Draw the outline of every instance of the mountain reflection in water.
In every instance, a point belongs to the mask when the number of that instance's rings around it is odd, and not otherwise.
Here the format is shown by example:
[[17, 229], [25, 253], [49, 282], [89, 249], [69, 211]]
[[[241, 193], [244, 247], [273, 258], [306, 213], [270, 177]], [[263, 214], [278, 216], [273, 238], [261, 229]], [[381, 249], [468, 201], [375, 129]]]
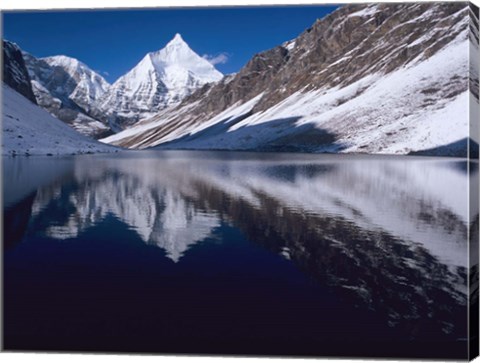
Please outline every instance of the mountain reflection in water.
[[5, 265], [5, 349], [133, 351], [238, 354], [362, 355], [369, 356], [445, 357], [462, 358], [466, 356], [468, 239], [468, 176], [465, 161], [454, 159], [203, 152], [159, 151], [63, 158], [4, 158]]

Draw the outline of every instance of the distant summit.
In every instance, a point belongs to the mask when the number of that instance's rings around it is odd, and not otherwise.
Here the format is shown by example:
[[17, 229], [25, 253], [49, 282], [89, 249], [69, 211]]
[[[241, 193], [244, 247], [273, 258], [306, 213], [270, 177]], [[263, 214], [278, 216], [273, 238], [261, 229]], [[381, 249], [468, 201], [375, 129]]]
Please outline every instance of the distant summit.
[[101, 101], [100, 106], [112, 121], [112, 126], [122, 128], [126, 125], [132, 124], [140, 119], [156, 114], [160, 110], [168, 106], [178, 104], [186, 97], [205, 84], [221, 80], [224, 76], [213, 65], [193, 51], [183, 39], [181, 35], [177, 33], [169, 43], [161, 50], [149, 53], [131, 70], [115, 82], [110, 90]]

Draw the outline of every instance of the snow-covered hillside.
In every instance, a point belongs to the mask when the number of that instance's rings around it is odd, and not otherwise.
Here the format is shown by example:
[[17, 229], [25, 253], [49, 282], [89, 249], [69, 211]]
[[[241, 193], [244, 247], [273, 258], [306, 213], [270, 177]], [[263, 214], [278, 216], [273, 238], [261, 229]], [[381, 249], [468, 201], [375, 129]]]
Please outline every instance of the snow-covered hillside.
[[93, 153], [94, 152], [115, 152], [118, 148], [103, 144], [80, 134], [67, 125], [62, 122], [12, 89], [3, 83], [2, 88], [2, 155], [29, 155]]
[[110, 85], [104, 78], [76, 59], [65, 56], [55, 56], [43, 58], [37, 58], [23, 51], [23, 53], [32, 83], [32, 87], [38, 104], [56, 117], [70, 125], [82, 134], [94, 137], [100, 137], [109, 133], [110, 129], [98, 106], [98, 101], [105, 93], [109, 91]]
[[426, 151], [439, 155], [466, 155], [469, 133], [469, 49], [473, 41], [469, 37], [469, 8], [467, 3], [426, 3], [422, 4], [380, 4], [345, 6], [317, 22], [297, 38], [271, 50], [258, 54], [238, 73], [232, 78], [204, 88], [185, 100], [180, 106], [167, 109], [127, 130], [102, 140], [108, 143], [134, 148], [159, 147], [174, 148], [330, 152], [354, 152], [400, 154]]
[[180, 34], [176, 34], [174, 38], [160, 51], [148, 53], [134, 68], [115, 82], [110, 90], [101, 101], [101, 106], [105, 113], [109, 114], [111, 119], [125, 119], [126, 124], [131, 124], [144, 117], [154, 115], [160, 110], [168, 106], [177, 104], [187, 96], [200, 87], [207, 83], [219, 81], [223, 76], [214, 66], [194, 52], [182, 38]]
[[[466, 236], [469, 223], [468, 208], [468, 178], [459, 166], [463, 163], [460, 159], [443, 160], [424, 158], [346, 157], [298, 158], [289, 153], [284, 159], [267, 153], [263, 159], [234, 153], [229, 160], [217, 159], [212, 154], [200, 152], [196, 157], [189, 153], [140, 153], [141, 157], [116, 158], [91, 156], [97, 163], [100, 159], [100, 168], [89, 168], [90, 157], [77, 159], [74, 174], [79, 186], [72, 190], [75, 196], [68, 197], [71, 216], [60, 224], [49, 230], [49, 235], [58, 239], [72, 238], [82, 231], [94, 225], [111, 213], [124, 221], [148, 243], [155, 244], [167, 250], [175, 262], [189, 245], [201, 240], [220, 224], [218, 218], [210, 216], [192, 202], [212, 198], [208, 202], [221, 204], [221, 199], [215, 200], [209, 190], [224, 193], [232, 203], [240, 200], [256, 210], [273, 206], [265, 200], [276, 200], [280, 209], [295, 211], [304, 216], [337, 216], [368, 230], [382, 230], [411, 246], [412, 250], [421, 246], [442, 262], [456, 266], [467, 267], [466, 248]], [[50, 191], [39, 194], [34, 204], [33, 213], [40, 213], [52, 198], [66, 197], [59, 192], [60, 184], [53, 184]]]

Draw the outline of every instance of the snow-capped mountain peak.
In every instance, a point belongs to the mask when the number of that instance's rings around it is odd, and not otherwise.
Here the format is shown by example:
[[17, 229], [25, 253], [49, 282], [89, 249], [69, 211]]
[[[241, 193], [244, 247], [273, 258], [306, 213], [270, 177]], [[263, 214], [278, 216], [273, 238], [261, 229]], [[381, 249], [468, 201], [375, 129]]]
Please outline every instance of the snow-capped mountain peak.
[[148, 53], [134, 68], [115, 82], [110, 93], [102, 101], [102, 107], [106, 113], [113, 113], [117, 123], [131, 124], [141, 118], [149, 116], [168, 106], [180, 103], [186, 97], [205, 84], [218, 81], [224, 77], [213, 65], [193, 51], [178, 32], [168, 44], [160, 50]]
[[185, 42], [180, 33], [176, 33], [175, 35], [169, 43], [168, 42], [166, 47], [180, 45], [184, 45], [188, 47], [187, 43]]
[[[214, 82], [220, 80], [223, 76], [220, 72], [216, 70], [214, 66], [205, 59], [201, 57], [193, 51], [183, 39], [178, 32], [173, 39], [160, 51], [149, 53], [152, 63], [159, 75], [163, 76], [162, 80], [168, 88], [177, 88], [179, 92], [183, 85], [196, 88], [195, 84]], [[190, 78], [192, 78], [193, 84], [188, 84]]]

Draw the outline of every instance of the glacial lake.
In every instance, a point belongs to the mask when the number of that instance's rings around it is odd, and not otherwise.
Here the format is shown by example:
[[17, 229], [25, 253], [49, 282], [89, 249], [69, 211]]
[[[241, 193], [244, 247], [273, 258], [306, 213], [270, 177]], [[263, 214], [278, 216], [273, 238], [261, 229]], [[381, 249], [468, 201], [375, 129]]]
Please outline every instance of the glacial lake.
[[478, 215], [478, 210], [468, 210], [468, 178], [478, 178], [478, 164], [469, 164], [463, 159], [441, 158], [289, 154], [232, 152], [143, 151], [101, 155], [3, 158], [4, 262], [4, 350], [77, 351], [269, 355], [467, 358], [468, 232], [472, 216]]

